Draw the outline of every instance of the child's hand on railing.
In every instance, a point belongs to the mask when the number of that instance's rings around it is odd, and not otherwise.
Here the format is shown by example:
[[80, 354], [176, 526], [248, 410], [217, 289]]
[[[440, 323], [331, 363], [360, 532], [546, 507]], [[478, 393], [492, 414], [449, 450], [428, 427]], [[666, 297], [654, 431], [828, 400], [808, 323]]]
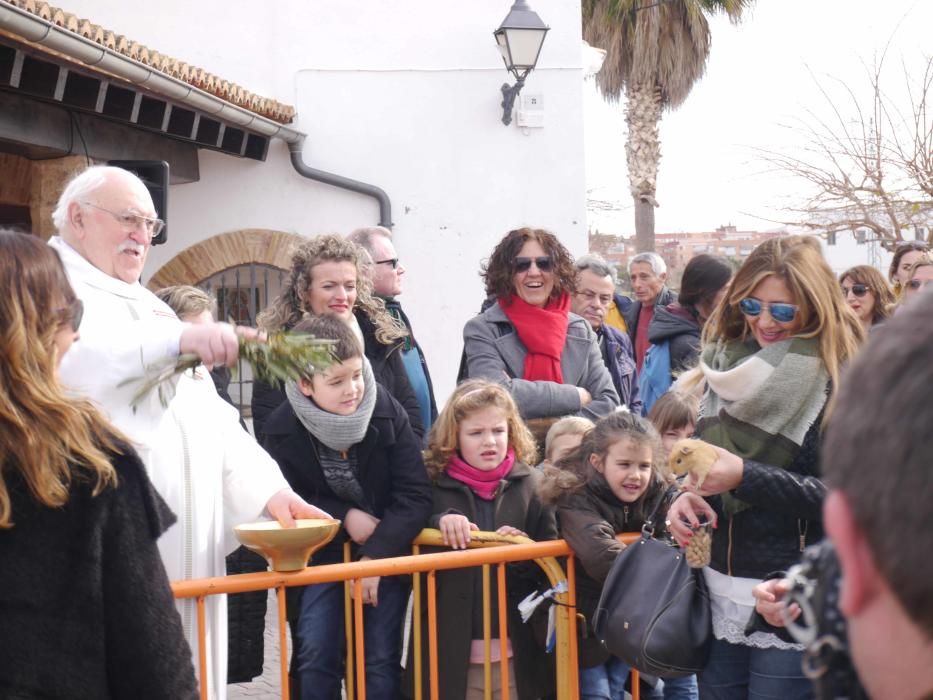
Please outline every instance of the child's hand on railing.
[[364, 511], [352, 507], [347, 513], [344, 519], [344, 527], [352, 540], [359, 545], [365, 544], [379, 523], [379, 519]]
[[514, 527], [510, 526], [502, 526], [496, 530], [496, 534], [505, 536], [509, 536], [528, 537], [526, 533]]
[[465, 516], [457, 514], [446, 514], [440, 518], [438, 528], [441, 533], [443, 543], [448, 546], [454, 549], [466, 549], [471, 539], [470, 532], [479, 529], [477, 525], [473, 523]]

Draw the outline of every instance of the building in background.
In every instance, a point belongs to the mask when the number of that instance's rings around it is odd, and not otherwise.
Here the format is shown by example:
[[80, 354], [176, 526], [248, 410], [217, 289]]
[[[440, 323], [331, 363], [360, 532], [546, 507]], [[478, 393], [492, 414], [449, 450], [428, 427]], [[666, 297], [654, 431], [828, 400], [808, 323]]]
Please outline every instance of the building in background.
[[515, 82], [505, 70], [492, 33], [509, 11], [509, 0], [477, 0], [453, 5], [426, 0], [312, 0], [300, 3], [257, 3], [250, 0], [164, 0], [156, 5], [88, 0], [63, 0], [64, 10], [33, 0], [0, 0], [0, 222], [18, 223], [46, 237], [52, 231], [49, 214], [66, 180], [90, 161], [164, 159], [171, 167], [166, 244], [152, 248], [144, 278], [150, 287], [187, 282], [213, 289], [223, 316], [249, 323], [276, 292], [292, 246], [304, 237], [380, 223], [386, 211], [374, 197], [302, 177], [291, 164], [290, 146], [306, 166], [382, 189], [391, 208], [395, 244], [407, 270], [404, 301], [429, 360], [439, 402], [445, 399], [454, 385], [462, 344], [461, 329], [483, 300], [479, 265], [508, 230], [528, 224], [554, 230], [570, 250], [583, 252], [586, 246], [583, 134], [583, 65], [579, 0], [534, 0], [534, 9], [550, 27], [536, 68], [530, 75], [515, 109], [535, 107], [533, 116], [503, 126], [500, 85]]

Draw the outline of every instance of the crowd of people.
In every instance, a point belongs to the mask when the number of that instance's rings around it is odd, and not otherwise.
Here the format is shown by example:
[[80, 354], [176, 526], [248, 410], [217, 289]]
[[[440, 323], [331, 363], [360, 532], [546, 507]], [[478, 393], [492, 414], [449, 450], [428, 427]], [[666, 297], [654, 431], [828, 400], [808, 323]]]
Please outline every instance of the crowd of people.
[[[487, 297], [463, 328], [463, 355], [457, 388], [438, 411], [429, 362], [399, 301], [405, 272], [387, 228], [311, 237], [295, 250], [282, 292], [257, 319], [257, 330], [214, 322], [212, 298], [192, 286], [151, 292], [139, 283], [152, 239], [162, 227], [144, 184], [120, 168], [94, 166], [68, 183], [52, 216], [59, 234], [46, 244], [30, 234], [0, 232], [0, 560], [5, 564], [0, 582], [0, 695], [18, 698], [196, 697], [197, 623], [192, 601], [174, 601], [168, 582], [235, 572], [233, 526], [265, 517], [291, 527], [296, 517], [338, 518], [339, 535], [315, 556], [314, 564], [342, 562], [345, 542], [358, 561], [404, 555], [422, 527], [438, 528], [446, 548], [466, 548], [477, 530], [544, 540], [565, 538], [576, 554], [582, 699], [623, 699], [632, 669], [595, 639], [592, 619], [606, 578], [623, 547], [615, 535], [638, 529], [669, 492], [656, 534], [687, 547], [703, 522], [712, 524], [711, 562], [701, 573], [710, 597], [713, 638], [709, 660], [698, 676], [642, 680], [645, 698], [814, 698], [802, 646], [779, 629], [798, 609], [782, 609], [787, 588], [772, 572], [790, 569], [808, 546], [831, 537], [844, 573], [839, 608], [850, 621], [852, 656], [872, 697], [925, 698], [930, 693], [931, 581], [922, 562], [931, 533], [925, 519], [933, 488], [924, 471], [931, 433], [925, 391], [933, 329], [933, 298], [922, 289], [933, 276], [933, 258], [921, 242], [897, 248], [887, 279], [867, 265], [834, 276], [812, 237], [791, 236], [765, 241], [738, 267], [708, 254], [692, 258], [675, 293], [663, 259], [652, 252], [635, 255], [627, 268], [634, 299], [618, 294], [615, 270], [597, 255], [574, 257], [553, 233], [532, 227], [508, 231], [480, 270]], [[316, 584], [289, 597], [295, 690], [301, 698], [339, 699], [343, 674], [344, 591], [340, 584]], [[438, 661], [443, 698], [485, 697], [483, 587], [478, 570], [437, 574], [437, 624], [443, 632]], [[366, 689], [371, 698], [415, 697], [414, 635], [404, 635], [411, 580], [391, 575], [363, 579]], [[492, 660], [508, 659], [511, 696], [526, 699], [553, 697], [553, 656], [547, 653], [547, 608], [522, 624], [517, 603], [547, 583], [531, 562], [508, 567], [508, 639], [498, 639], [498, 603], [492, 602]], [[225, 392], [240, 340], [282, 330], [333, 341], [333, 362], [278, 386], [254, 383], [251, 433]], [[206, 680], [210, 697], [223, 699], [229, 676], [226, 598], [208, 598]], [[702, 483], [693, 474], [677, 481], [666, 465], [674, 442], [692, 435], [710, 445], [717, 457]], [[183, 354], [195, 354], [203, 363], [138, 402], [133, 381]], [[883, 656], [887, 639], [898, 644], [898, 657]], [[496, 662], [493, 697], [501, 696]]]

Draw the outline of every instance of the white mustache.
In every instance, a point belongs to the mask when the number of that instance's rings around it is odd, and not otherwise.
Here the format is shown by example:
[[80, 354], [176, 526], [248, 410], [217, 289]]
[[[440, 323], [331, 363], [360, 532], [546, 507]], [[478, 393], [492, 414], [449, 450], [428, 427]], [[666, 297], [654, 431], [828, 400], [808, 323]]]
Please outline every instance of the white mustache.
[[140, 255], [144, 254], [145, 249], [144, 245], [137, 243], [131, 240], [127, 240], [120, 244], [118, 249], [118, 253], [130, 251], [135, 252]]

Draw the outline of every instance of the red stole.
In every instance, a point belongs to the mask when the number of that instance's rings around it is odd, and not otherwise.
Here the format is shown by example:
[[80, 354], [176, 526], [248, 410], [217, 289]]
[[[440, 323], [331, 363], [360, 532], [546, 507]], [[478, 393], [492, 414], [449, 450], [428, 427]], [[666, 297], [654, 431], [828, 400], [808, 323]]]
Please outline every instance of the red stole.
[[508, 303], [501, 298], [497, 301], [514, 328], [527, 352], [525, 359], [523, 379], [531, 381], [551, 381], [562, 384], [561, 354], [566, 342], [570, 304], [570, 295], [565, 292], [556, 300], [551, 300], [542, 308], [532, 306], [515, 294]]

